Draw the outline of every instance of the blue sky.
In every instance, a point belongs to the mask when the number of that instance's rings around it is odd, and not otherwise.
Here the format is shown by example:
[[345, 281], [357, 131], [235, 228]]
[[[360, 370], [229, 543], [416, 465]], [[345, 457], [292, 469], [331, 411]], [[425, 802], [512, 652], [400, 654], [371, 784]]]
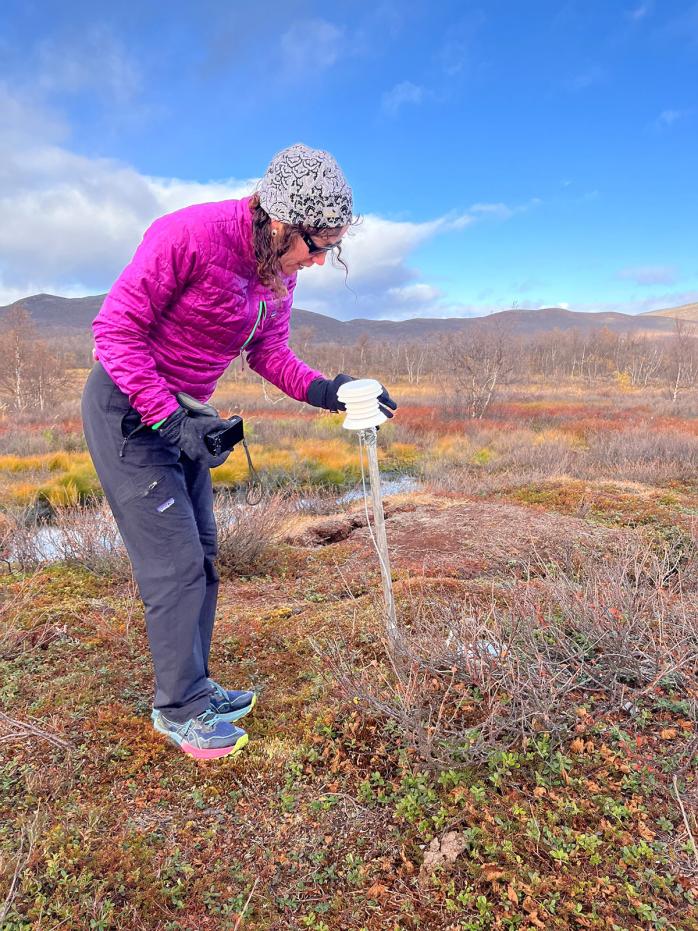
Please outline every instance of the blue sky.
[[74, 296], [107, 290], [154, 217], [192, 202], [239, 196], [251, 190], [276, 150], [297, 141], [328, 149], [337, 157], [354, 188], [356, 208], [364, 217], [347, 242], [351, 292], [336, 268], [312, 269], [300, 274], [296, 304], [341, 318], [471, 315], [509, 307], [567, 306], [573, 309], [640, 311], [698, 300], [698, 184], [698, 3], [693, 0], [551, 0], [467, 2], [350, 2], [327, 4], [201, 0], [197, 3], [119, 2], [4, 0], [0, 17], [0, 304], [41, 290]]

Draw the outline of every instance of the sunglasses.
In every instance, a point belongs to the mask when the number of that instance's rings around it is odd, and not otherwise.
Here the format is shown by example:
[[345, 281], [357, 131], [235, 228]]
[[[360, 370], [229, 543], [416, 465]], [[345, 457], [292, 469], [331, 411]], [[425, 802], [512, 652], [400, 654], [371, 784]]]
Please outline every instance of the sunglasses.
[[298, 230], [299, 235], [307, 246], [310, 255], [325, 253], [331, 252], [340, 245], [341, 240], [326, 246], [318, 246], [304, 230]]

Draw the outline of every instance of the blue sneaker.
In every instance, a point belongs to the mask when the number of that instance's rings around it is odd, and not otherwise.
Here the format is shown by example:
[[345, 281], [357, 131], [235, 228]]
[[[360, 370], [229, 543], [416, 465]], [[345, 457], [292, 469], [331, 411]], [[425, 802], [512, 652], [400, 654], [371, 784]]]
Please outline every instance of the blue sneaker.
[[248, 742], [248, 736], [244, 730], [221, 719], [208, 709], [197, 716], [182, 723], [171, 721], [154, 708], [151, 716], [155, 730], [165, 735], [180, 747], [182, 751], [195, 758], [203, 760], [214, 759], [230, 754], [237, 754]]
[[252, 691], [243, 691], [227, 690], [210, 678], [209, 683], [212, 689], [210, 699], [210, 709], [220, 720], [230, 723], [235, 722], [250, 712], [255, 706], [257, 699], [256, 694]]

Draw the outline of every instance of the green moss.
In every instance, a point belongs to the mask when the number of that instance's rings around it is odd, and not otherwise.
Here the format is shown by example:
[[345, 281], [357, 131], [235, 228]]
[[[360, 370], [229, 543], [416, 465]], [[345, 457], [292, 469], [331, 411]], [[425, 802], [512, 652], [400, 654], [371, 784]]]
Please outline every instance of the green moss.
[[495, 455], [494, 451], [488, 447], [484, 447], [473, 453], [471, 461], [475, 464], [481, 466], [487, 465], [494, 459]]

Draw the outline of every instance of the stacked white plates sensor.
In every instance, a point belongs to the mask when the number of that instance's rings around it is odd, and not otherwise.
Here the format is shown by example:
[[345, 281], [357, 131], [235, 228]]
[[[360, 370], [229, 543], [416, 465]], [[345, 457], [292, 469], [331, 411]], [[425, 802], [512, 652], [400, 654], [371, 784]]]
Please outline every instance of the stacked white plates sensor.
[[378, 426], [387, 420], [386, 415], [381, 412], [377, 400], [383, 389], [381, 384], [377, 380], [371, 379], [358, 379], [341, 385], [338, 390], [338, 398], [346, 407], [346, 417], [343, 423], [344, 428], [350, 430], [360, 430]]

